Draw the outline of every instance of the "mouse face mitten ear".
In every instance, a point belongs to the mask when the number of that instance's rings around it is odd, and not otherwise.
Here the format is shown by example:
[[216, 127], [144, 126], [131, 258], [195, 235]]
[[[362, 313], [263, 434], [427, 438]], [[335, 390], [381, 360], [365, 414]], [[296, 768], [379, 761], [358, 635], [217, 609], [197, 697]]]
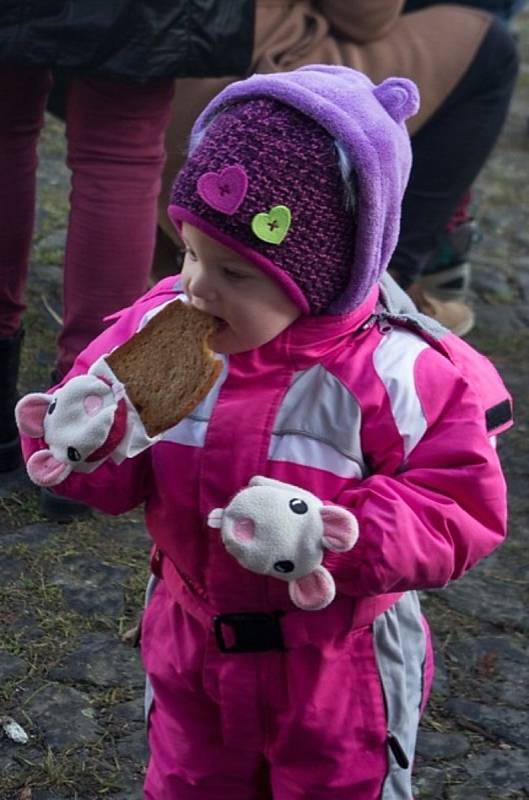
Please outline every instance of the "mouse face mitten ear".
[[49, 407], [52, 401], [52, 396], [41, 393], [33, 393], [25, 396], [19, 400], [15, 408], [15, 414], [16, 422], [20, 432], [32, 438], [42, 438], [44, 435], [44, 420]]

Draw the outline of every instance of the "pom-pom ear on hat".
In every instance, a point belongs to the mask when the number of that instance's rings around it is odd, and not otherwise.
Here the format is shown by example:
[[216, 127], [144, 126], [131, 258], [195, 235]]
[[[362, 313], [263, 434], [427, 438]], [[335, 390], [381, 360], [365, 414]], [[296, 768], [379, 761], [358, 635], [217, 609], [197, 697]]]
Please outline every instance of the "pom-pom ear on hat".
[[373, 93], [377, 99], [395, 121], [399, 123], [416, 114], [419, 109], [420, 103], [419, 93], [415, 84], [411, 81], [405, 78], [400, 78], [390, 77], [374, 88]]

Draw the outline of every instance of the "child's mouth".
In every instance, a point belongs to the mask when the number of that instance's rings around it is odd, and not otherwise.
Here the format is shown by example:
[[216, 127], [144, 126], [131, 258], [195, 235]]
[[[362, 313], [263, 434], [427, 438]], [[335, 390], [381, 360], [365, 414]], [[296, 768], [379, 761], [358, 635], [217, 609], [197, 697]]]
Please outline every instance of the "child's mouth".
[[214, 318], [216, 323], [216, 334], [220, 333], [227, 328], [227, 322], [223, 319], [219, 317], [215, 316]]

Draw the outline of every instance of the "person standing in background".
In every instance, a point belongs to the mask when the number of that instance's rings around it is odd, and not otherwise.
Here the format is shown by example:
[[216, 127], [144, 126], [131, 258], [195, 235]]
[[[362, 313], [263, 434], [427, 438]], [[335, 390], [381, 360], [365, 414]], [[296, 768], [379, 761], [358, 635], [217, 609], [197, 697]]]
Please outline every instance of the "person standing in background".
[[3, 0], [0, 11], [0, 473], [15, 469], [21, 460], [14, 414], [23, 331], [24, 298], [34, 221], [38, 139], [56, 68], [68, 76], [69, 85], [65, 111], [68, 165], [72, 173], [70, 207], [64, 265], [64, 324], [59, 337], [55, 379], [61, 379], [69, 370], [76, 356], [105, 326], [104, 318], [135, 300], [147, 287], [154, 247], [160, 178], [165, 159], [164, 134], [170, 116], [175, 78], [190, 76], [196, 78], [220, 76], [246, 70], [250, 60], [254, 26], [254, 0], [228, 4], [212, 0], [122, 0], [117, 3], [95, 4], [78, 0], [43, 0], [38, 4], [21, 4], [15, 0]]
[[[482, 10], [455, 5], [432, 5], [414, 13], [405, 13], [405, 0], [257, 0], [255, 40], [250, 72], [271, 73], [317, 63], [351, 66], [377, 83], [395, 74], [416, 81], [421, 95], [421, 110], [407, 122], [412, 139], [413, 168], [404, 198], [400, 236], [389, 271], [414, 300], [419, 309], [461, 336], [469, 332], [474, 323], [474, 313], [466, 301], [469, 275], [464, 261], [472, 240], [472, 228], [462, 211], [469, 189], [488, 158], [504, 122], [517, 75], [518, 59], [512, 35], [500, 20]], [[166, 213], [171, 181], [183, 162], [191, 124], [210, 99], [235, 79], [235, 75], [217, 80], [177, 80], [177, 97], [167, 135], [168, 158], [160, 197], [159, 226], [167, 236], [160, 235], [155, 270], [158, 277], [174, 270], [171, 242], [179, 243]], [[447, 227], [458, 250], [456, 262], [446, 263], [437, 256]], [[169, 249], [170, 259], [163, 258]]]

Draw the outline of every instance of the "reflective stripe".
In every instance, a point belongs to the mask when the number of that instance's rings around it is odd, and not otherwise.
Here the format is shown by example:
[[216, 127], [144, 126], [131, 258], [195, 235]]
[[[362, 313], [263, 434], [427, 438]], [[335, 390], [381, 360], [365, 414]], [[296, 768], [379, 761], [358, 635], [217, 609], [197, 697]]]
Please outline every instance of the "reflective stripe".
[[[148, 724], [149, 716], [154, 700], [154, 694], [152, 685], [147, 675], [145, 677], [144, 700], [144, 716], [146, 727]], [[151, 574], [148, 581], [145, 593], [144, 610], [151, 600], [156, 588], [160, 581], [156, 576]]]
[[285, 434], [283, 435], [273, 435], [270, 444], [269, 459], [273, 461], [279, 461], [317, 468], [326, 471], [343, 478], [352, 478], [361, 479], [363, 475], [362, 465], [339, 452], [330, 445], [305, 435], [293, 434]]
[[376, 372], [386, 389], [390, 402], [393, 417], [398, 430], [403, 440], [404, 456], [408, 456], [419, 442], [427, 429], [427, 424], [416, 388], [414, 372], [417, 359], [421, 352], [428, 348], [428, 344], [410, 331], [394, 328], [385, 334], [373, 355], [373, 364]]
[[310, 369], [296, 374], [284, 398], [275, 421], [269, 449], [269, 459], [300, 464], [309, 464], [313, 468], [325, 470], [342, 477], [364, 477], [367, 472], [361, 448], [360, 434], [361, 424], [361, 409], [355, 397], [335, 376], [319, 364]]

